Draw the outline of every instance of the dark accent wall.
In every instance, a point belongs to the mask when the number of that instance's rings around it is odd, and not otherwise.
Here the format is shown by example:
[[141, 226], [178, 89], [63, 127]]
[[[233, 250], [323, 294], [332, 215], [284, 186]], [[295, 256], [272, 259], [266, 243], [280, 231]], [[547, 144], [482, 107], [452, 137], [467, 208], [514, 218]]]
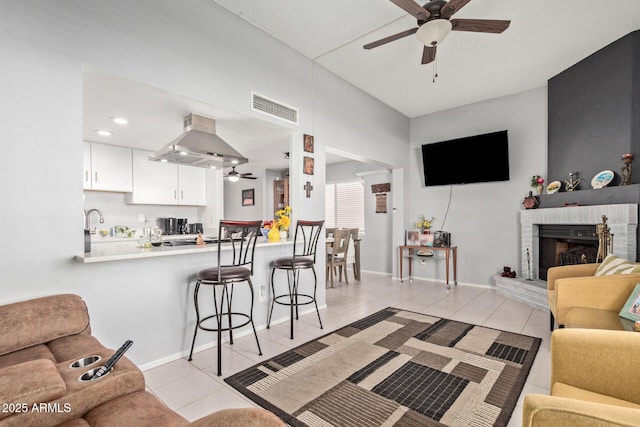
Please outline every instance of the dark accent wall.
[[[633, 182], [640, 183], [640, 31], [635, 31], [605, 47], [549, 80], [548, 85], [548, 173], [547, 182], [568, 180], [568, 172], [578, 172], [582, 182], [582, 189], [591, 189], [590, 181], [597, 172], [607, 169], [614, 170], [617, 178], [609, 185], [614, 186], [620, 183], [621, 158], [623, 153], [635, 153]], [[606, 197], [606, 188], [591, 194], [582, 194], [580, 204], [604, 204], [599, 198]], [[621, 200], [617, 203], [639, 202], [636, 191], [629, 191], [632, 200]]]
[[[547, 183], [555, 180], [566, 181], [570, 172], [578, 172], [581, 182], [581, 190], [539, 196], [541, 208], [560, 207], [566, 204], [595, 205], [633, 203], [640, 203], [640, 29], [627, 35], [596, 52], [548, 81], [548, 172]], [[635, 170], [632, 176], [633, 185], [620, 186], [622, 162], [621, 158], [624, 153], [632, 153], [636, 156], [633, 165]], [[609, 186], [601, 189], [591, 189], [591, 180], [596, 173], [607, 169], [612, 170], [617, 175]], [[637, 260], [640, 256], [640, 227], [637, 231]]]

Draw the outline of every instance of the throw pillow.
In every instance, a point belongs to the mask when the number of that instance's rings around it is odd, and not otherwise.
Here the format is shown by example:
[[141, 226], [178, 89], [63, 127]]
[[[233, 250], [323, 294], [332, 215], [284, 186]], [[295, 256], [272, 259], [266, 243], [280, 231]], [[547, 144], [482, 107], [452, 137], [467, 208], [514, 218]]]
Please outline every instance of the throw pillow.
[[609, 254], [598, 267], [594, 275], [597, 276], [602, 276], [618, 274], [623, 274], [640, 273], [640, 263], [635, 263], [619, 257]]

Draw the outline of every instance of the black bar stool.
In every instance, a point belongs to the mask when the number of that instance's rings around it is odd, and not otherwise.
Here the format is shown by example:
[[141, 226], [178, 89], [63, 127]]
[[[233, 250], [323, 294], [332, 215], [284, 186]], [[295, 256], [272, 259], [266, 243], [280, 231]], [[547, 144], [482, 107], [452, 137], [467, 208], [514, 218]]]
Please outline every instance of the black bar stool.
[[[218, 266], [199, 271], [194, 292], [194, 302], [196, 313], [196, 324], [189, 359], [191, 362], [198, 329], [217, 332], [218, 376], [221, 376], [221, 348], [223, 331], [228, 331], [230, 344], [233, 344], [233, 330], [251, 324], [260, 356], [262, 354], [253, 320], [254, 291], [251, 279], [253, 272], [253, 262], [256, 240], [260, 234], [261, 221], [236, 221], [222, 220], [219, 225], [217, 258]], [[251, 301], [249, 314], [232, 311], [232, 304], [234, 284], [239, 282], [247, 282], [251, 292]], [[201, 285], [212, 285], [215, 314], [201, 318], [198, 301], [199, 290]], [[222, 248], [231, 247], [232, 263], [223, 265], [221, 262]], [[215, 327], [206, 327], [202, 324], [209, 319], [215, 319]], [[232, 320], [234, 316], [240, 318], [242, 323], [235, 324]], [[218, 290], [221, 294], [218, 300]]]
[[[293, 325], [294, 307], [295, 309], [295, 318], [298, 319], [298, 306], [314, 303], [316, 308], [321, 329], [323, 329], [322, 323], [316, 299], [317, 277], [314, 266], [316, 259], [316, 251], [319, 237], [324, 221], [313, 221], [297, 220], [293, 249], [293, 257], [278, 258], [272, 263], [271, 282], [272, 292], [273, 298], [267, 324], [267, 328], [269, 328], [275, 303], [290, 306], [290, 338], [293, 339]], [[312, 269], [314, 280], [313, 295], [299, 293], [299, 272], [304, 269]], [[276, 270], [284, 270], [287, 272], [288, 294], [276, 295], [274, 281], [274, 277]]]

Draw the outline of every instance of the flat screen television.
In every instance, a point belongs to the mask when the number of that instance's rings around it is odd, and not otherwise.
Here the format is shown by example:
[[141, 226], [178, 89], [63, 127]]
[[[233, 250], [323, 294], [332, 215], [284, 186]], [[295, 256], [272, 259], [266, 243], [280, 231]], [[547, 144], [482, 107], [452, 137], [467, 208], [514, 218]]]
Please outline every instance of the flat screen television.
[[506, 130], [484, 134], [422, 145], [422, 152], [425, 186], [432, 186], [501, 181], [509, 181], [508, 135]]

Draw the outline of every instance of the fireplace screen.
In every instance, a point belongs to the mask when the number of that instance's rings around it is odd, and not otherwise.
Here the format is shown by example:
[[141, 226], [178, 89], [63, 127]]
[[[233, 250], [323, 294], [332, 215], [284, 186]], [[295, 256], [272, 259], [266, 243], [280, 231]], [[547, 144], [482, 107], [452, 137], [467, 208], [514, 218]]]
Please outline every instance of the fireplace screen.
[[567, 249], [563, 251], [559, 254], [560, 260], [559, 265], [571, 265], [583, 263], [595, 263], [597, 254], [597, 248], [593, 246], [578, 245], [571, 249]]
[[546, 281], [547, 275], [547, 270], [554, 266], [596, 262], [598, 243], [598, 239], [595, 225], [539, 225], [539, 278]]

